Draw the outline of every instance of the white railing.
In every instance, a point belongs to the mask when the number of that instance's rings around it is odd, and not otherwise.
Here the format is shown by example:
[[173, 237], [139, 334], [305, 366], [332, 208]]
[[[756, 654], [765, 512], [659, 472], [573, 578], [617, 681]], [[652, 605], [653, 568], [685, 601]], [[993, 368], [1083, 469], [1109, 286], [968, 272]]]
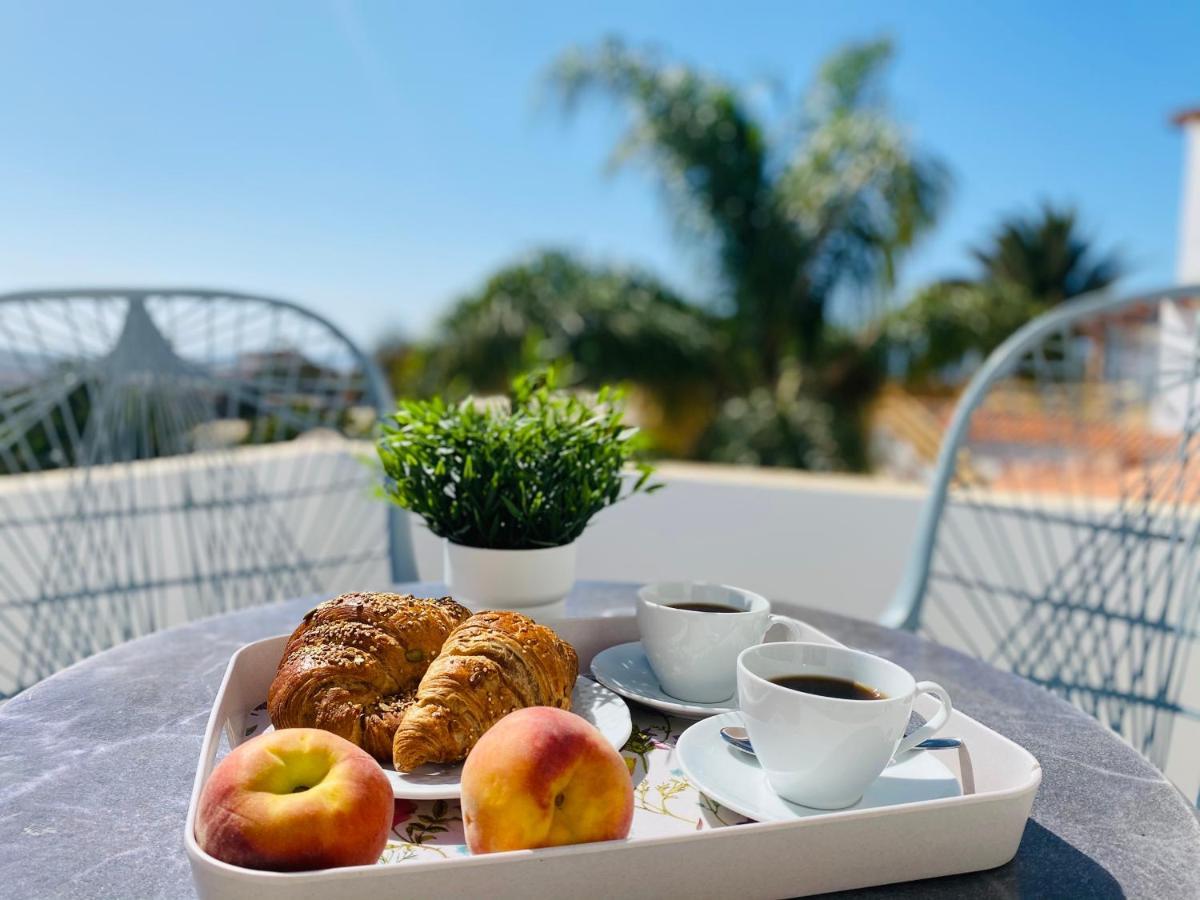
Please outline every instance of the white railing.
[[[908, 556], [925, 491], [919, 487], [875, 478], [808, 474], [793, 471], [676, 463], [660, 465], [657, 476], [667, 486], [654, 494], [634, 497], [599, 514], [580, 540], [578, 578], [641, 581], [691, 579], [731, 583], [777, 598], [867, 619], [877, 619], [890, 600]], [[439, 541], [418, 523], [414, 523], [414, 546], [422, 579], [441, 580], [441, 558]]]

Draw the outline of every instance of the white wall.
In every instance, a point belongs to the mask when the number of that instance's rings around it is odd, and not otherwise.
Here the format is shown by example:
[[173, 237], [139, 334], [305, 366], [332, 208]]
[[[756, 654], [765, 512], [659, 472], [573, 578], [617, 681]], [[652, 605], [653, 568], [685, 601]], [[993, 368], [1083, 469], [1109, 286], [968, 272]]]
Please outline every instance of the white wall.
[[[875, 620], [890, 599], [908, 556], [925, 491], [919, 488], [878, 479], [833, 476], [703, 465], [663, 464], [657, 475], [667, 486], [652, 495], [634, 497], [601, 513], [581, 538], [578, 578], [641, 581], [684, 579], [718, 581], [749, 588], [770, 597]], [[414, 544], [421, 578], [435, 580], [442, 578], [439, 541], [418, 523], [414, 527]]]
[[1184, 168], [1182, 181], [1176, 273], [1178, 284], [1189, 284], [1200, 282], [1200, 117], [1194, 114], [1180, 123], [1184, 133]]

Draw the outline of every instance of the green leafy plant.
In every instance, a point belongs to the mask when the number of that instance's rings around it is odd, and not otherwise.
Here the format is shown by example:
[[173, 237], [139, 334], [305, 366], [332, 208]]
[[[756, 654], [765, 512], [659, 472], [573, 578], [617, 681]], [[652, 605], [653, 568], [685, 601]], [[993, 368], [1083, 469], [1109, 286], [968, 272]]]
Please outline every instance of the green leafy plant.
[[466, 401], [452, 406], [441, 399], [400, 402], [395, 414], [383, 422], [378, 450], [386, 476], [385, 490], [394, 502], [422, 517], [432, 532], [457, 544], [494, 549], [533, 549], [565, 545], [577, 539], [593, 516], [604, 508], [635, 493], [653, 491], [662, 485], [650, 483], [651, 467], [637, 463], [635, 477], [627, 479], [624, 472], [635, 456], [637, 431], [623, 422], [623, 393], [610, 387], [601, 388], [591, 403], [578, 395], [555, 390], [557, 377], [552, 369], [517, 377], [507, 402]]

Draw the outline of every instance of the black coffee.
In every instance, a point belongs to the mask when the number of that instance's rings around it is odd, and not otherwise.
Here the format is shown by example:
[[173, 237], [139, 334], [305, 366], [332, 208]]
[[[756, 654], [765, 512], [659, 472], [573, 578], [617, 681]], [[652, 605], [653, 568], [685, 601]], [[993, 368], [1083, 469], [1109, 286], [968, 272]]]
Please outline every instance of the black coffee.
[[886, 699], [886, 695], [880, 691], [852, 680], [823, 676], [797, 675], [795, 676], [782, 676], [770, 679], [771, 683], [793, 690], [830, 698], [856, 700], [875, 700]]
[[678, 603], [667, 605], [672, 609], [712, 613], [735, 613], [745, 611], [737, 608], [718, 604], [702, 603]]

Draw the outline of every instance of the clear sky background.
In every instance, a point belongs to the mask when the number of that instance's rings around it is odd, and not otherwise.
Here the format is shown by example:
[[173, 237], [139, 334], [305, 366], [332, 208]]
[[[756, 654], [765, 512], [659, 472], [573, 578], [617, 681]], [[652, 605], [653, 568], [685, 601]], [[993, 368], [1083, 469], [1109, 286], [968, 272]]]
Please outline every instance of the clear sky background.
[[1200, 100], [1200, 8], [1196, 3], [728, 2], [369, 2], [362, 0], [115, 2], [0, 1], [0, 291], [45, 286], [157, 284], [227, 287], [295, 298], [329, 315], [368, 345], [389, 329], [421, 333], [448, 302], [502, 264], [538, 246], [567, 246], [597, 259], [646, 266], [697, 297], [715, 292], [698, 259], [677, 244], [650, 177], [636, 170], [606, 176], [603, 166], [620, 121], [599, 104], [567, 123], [537, 96], [542, 74], [562, 49], [617, 34], [743, 83], [776, 78], [798, 94], [821, 58], [845, 41], [890, 34], [900, 51], [890, 82], [896, 108], [921, 146], [944, 157], [957, 183], [947, 216], [903, 271], [903, 291], [928, 278], [968, 271], [966, 247], [982, 239], [1001, 215], [1048, 199], [1076, 204], [1100, 242], [1121, 247], [1133, 268], [1130, 287], [1169, 282], [1173, 276], [1182, 145], [1167, 116]]

